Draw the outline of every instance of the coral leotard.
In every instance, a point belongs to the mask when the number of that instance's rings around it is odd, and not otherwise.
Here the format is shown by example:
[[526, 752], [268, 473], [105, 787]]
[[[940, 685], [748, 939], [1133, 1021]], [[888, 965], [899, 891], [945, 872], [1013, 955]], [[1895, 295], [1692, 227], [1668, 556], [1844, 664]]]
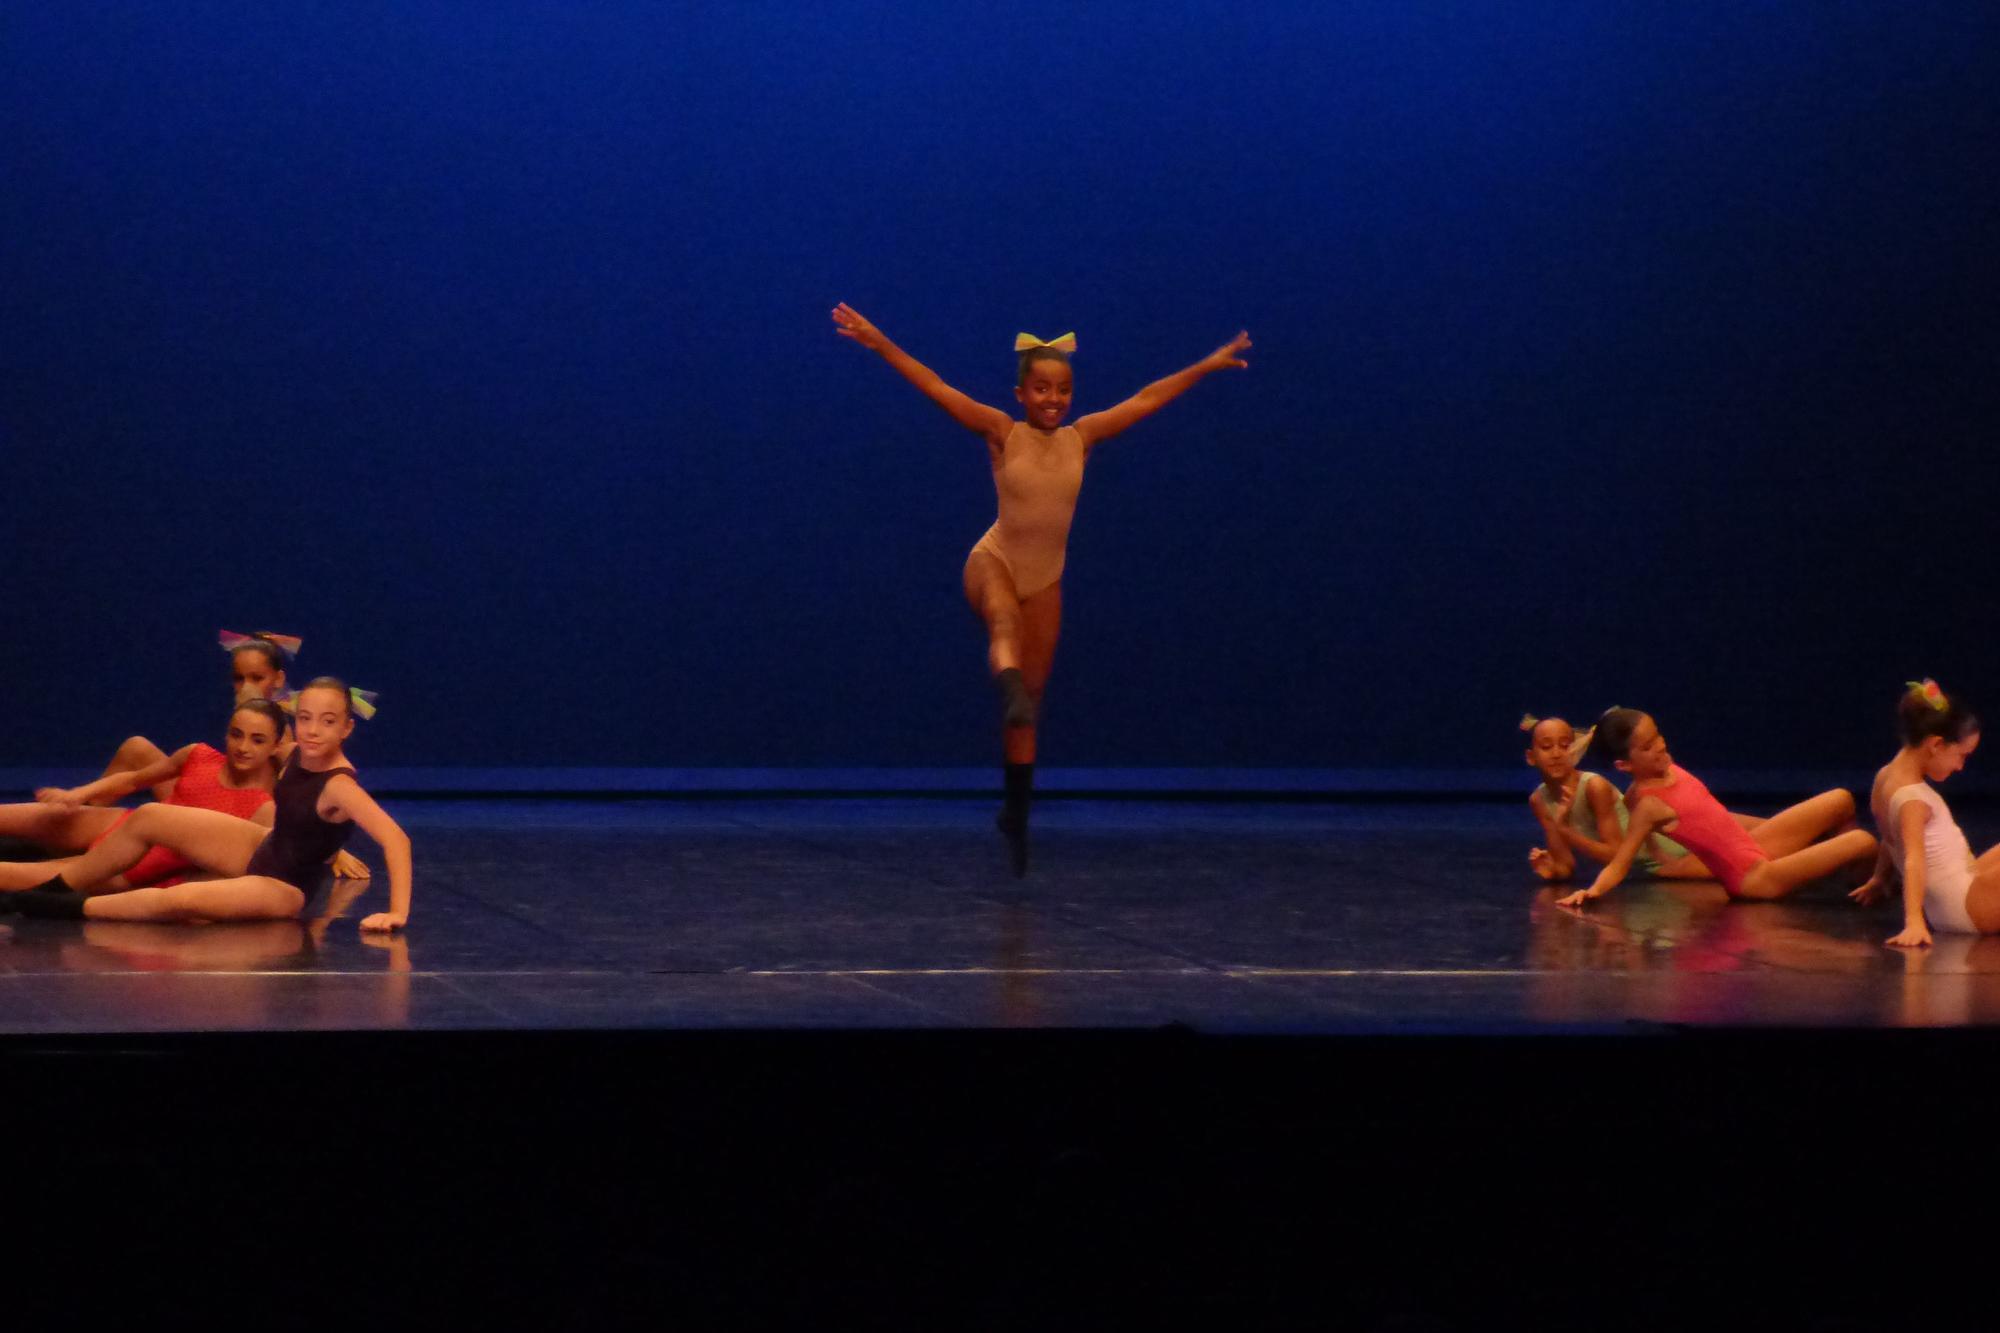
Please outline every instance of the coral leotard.
[[1674, 764], [1666, 781], [1637, 790], [1636, 797], [1655, 797], [1668, 806], [1677, 817], [1671, 835], [1712, 871], [1731, 895], [1736, 895], [1748, 870], [1769, 858], [1747, 830], [1738, 824], [1698, 778]]
[[[270, 790], [256, 787], [236, 788], [225, 786], [220, 779], [228, 761], [220, 751], [205, 744], [197, 744], [186, 762], [165, 804], [211, 810], [247, 819], [273, 798]], [[123, 874], [127, 883], [135, 888], [153, 885], [192, 866], [190, 861], [168, 848], [156, 846]], [[120, 826], [132, 813], [128, 810], [111, 828]], [[91, 845], [109, 835], [110, 829]]]
[[1011, 575], [1017, 596], [1026, 598], [1055, 584], [1061, 577], [1065, 561], [1067, 534], [1073, 518], [1084, 469], [1086, 446], [1074, 426], [1064, 426], [1046, 433], [1017, 420], [993, 457], [993, 472], [998, 500], [998, 519], [972, 549], [994, 556]]

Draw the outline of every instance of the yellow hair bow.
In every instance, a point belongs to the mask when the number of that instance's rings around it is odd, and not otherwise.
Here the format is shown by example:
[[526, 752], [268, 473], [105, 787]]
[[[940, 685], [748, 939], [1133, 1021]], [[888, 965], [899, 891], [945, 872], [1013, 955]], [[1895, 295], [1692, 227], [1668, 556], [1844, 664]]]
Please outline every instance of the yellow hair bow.
[[1016, 335], [1014, 350], [1018, 353], [1043, 348], [1048, 348], [1066, 353], [1074, 353], [1077, 346], [1076, 335], [1072, 332], [1064, 334], [1053, 340], [1044, 341], [1030, 334], [1023, 332]]

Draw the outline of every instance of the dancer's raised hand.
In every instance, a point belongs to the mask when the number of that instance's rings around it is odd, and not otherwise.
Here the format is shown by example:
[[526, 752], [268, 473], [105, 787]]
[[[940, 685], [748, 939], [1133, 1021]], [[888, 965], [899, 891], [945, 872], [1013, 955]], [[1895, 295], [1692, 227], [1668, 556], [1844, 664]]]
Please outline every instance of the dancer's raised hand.
[[1240, 355], [1251, 347], [1252, 343], [1247, 331], [1240, 331], [1232, 340], [1212, 353], [1201, 364], [1208, 371], [1232, 368], [1247, 368], [1247, 361]]
[[868, 349], [880, 352], [888, 340], [881, 331], [857, 311], [843, 302], [833, 308], [832, 317], [836, 325], [836, 332], [857, 342]]

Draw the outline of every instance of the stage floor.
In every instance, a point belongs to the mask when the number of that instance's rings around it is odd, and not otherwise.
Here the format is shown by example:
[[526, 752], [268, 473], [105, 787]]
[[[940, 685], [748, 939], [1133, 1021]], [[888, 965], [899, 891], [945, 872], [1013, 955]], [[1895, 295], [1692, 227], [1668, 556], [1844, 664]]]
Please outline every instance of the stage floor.
[[[1897, 909], [1854, 909], [1832, 888], [1783, 905], [1729, 905], [1713, 883], [1632, 883], [1586, 914], [1559, 909], [1525, 869], [1530, 827], [1518, 805], [1048, 801], [1038, 810], [1034, 871], [1022, 882], [1007, 877], [989, 802], [940, 799], [403, 802], [396, 812], [417, 842], [416, 923], [394, 940], [362, 938], [354, 922], [384, 901], [380, 886], [319, 922], [197, 927], [16, 921], [0, 944], [0, 1031], [21, 1033], [337, 1029], [1189, 1028], [1214, 1033], [1526, 1032], [1632, 1030], [1635, 1025], [1965, 1026], [2000, 1021], [2000, 940], [1941, 936], [1929, 951], [1887, 950]], [[1976, 810], [1967, 830], [1981, 847], [1993, 836]]]

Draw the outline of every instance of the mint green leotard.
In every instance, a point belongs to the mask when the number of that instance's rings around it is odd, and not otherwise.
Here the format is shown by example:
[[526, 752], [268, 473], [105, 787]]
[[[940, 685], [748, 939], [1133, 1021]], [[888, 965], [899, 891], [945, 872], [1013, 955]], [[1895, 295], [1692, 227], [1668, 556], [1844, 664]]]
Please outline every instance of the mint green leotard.
[[[1609, 781], [1594, 773], [1580, 772], [1578, 788], [1570, 806], [1568, 825], [1594, 841], [1617, 843], [1629, 826], [1629, 813], [1622, 795], [1612, 786], [1615, 813], [1618, 823], [1618, 837], [1605, 837], [1598, 827], [1595, 812], [1587, 796], [1588, 784]], [[1647, 840], [1634, 860], [1634, 872], [1653, 876], [1664, 862], [1675, 860], [1688, 854], [1684, 847], [1661, 834], [1654, 834]]]

